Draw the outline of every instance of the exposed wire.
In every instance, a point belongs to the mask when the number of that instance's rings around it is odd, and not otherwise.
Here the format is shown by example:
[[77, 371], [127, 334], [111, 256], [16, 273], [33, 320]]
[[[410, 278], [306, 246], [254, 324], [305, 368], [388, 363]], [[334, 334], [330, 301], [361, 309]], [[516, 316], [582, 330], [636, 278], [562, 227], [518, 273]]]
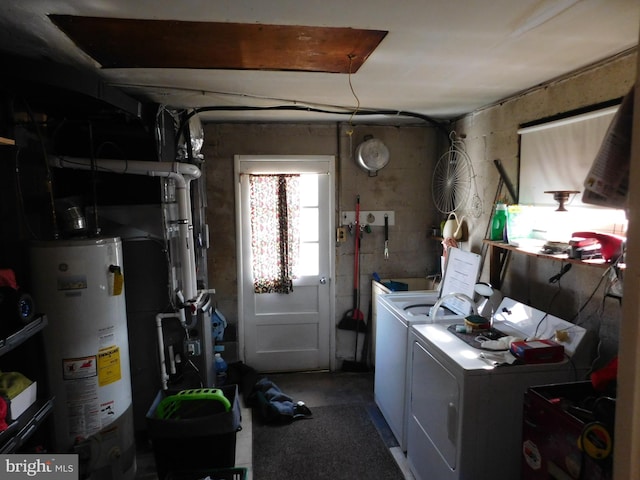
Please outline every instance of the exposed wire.
[[[547, 317], [549, 315], [549, 311], [551, 307], [558, 295], [562, 289], [560, 281], [561, 277], [569, 270], [565, 266], [561, 268], [561, 273], [555, 276], [558, 278], [552, 277], [553, 281], [552, 283], [557, 283], [558, 287], [556, 291], [547, 305], [546, 312], [540, 320], [536, 326], [533, 336], [533, 338], [537, 338], [537, 333], [542, 323]], [[572, 264], [566, 264], [570, 266]]]
[[211, 106], [195, 108], [188, 113], [182, 120], [176, 134], [176, 138], [180, 138], [190, 117], [202, 112], [215, 111], [298, 111], [336, 115], [373, 116], [400, 116], [419, 119], [432, 125], [448, 137], [449, 132], [443, 124], [428, 116], [413, 112], [398, 110], [363, 110], [361, 107], [358, 111], [336, 110], [332, 110], [308, 106], [292, 105], [283, 105], [279, 106], [260, 107], [252, 106]]
[[[171, 87], [154, 85], [137, 85], [112, 83], [111, 86], [122, 88], [141, 88], [145, 89], [152, 88], [177, 90], [191, 92], [198, 92], [199, 95], [211, 94], [223, 96], [233, 96], [261, 100], [267, 100], [277, 102], [291, 102], [293, 105], [265, 106], [216, 106], [195, 108], [195, 111], [191, 111], [183, 123], [187, 121], [193, 115], [202, 111], [249, 111], [272, 110], [284, 110], [305, 111], [317, 113], [354, 115], [352, 111], [340, 106], [315, 103], [274, 97], [254, 95], [242, 93], [215, 91], [206, 91], [184, 88], [176, 89]], [[387, 109], [368, 109], [366, 114], [361, 108], [355, 115], [363, 114], [370, 115], [382, 115], [398, 117], [413, 117], [427, 122], [440, 129], [444, 135], [448, 136], [449, 132], [443, 125], [451, 123], [448, 121], [440, 122], [426, 115], [408, 111]], [[166, 106], [162, 106], [159, 108], [166, 108]]]
[[352, 82], [352, 63], [354, 54], [348, 55], [349, 61], [348, 82], [351, 92], [354, 97], [356, 101], [356, 108], [352, 113], [348, 121], [350, 128], [350, 130], [346, 132], [348, 136], [353, 134], [353, 126], [352, 121], [354, 117], [358, 112], [360, 108], [360, 101], [354, 89]]
[[53, 176], [48, 161], [48, 157], [44, 137], [40, 128], [39, 124], [35, 119], [35, 117], [30, 105], [24, 97], [22, 101], [27, 111], [29, 118], [35, 129], [42, 152], [44, 165], [46, 174], [46, 187], [51, 209], [50, 211], [52, 226], [51, 224], [53, 239], [59, 239], [60, 235], [55, 205], [55, 199], [53, 185]]
[[570, 321], [572, 323], [576, 323], [576, 319], [582, 312], [591, 301], [602, 284], [602, 283], [608, 274], [610, 270], [614, 267], [615, 264], [607, 268], [603, 274], [602, 274], [600, 279], [598, 283], [589, 296]]
[[93, 124], [90, 120], [88, 123], [89, 144], [91, 168], [91, 192], [93, 203], [94, 222], [93, 229], [94, 227], [93, 235], [96, 236], [100, 234], [98, 207], [97, 178], [97, 168], [94, 143], [93, 128]]
[[23, 151], [18, 147], [15, 152], [14, 162], [15, 174], [15, 179], [17, 202], [18, 203], [24, 227], [28, 232], [32, 239], [37, 239], [37, 236], [31, 227], [26, 211], [24, 199], [24, 194], [22, 190], [21, 172], [20, 165], [20, 153]]

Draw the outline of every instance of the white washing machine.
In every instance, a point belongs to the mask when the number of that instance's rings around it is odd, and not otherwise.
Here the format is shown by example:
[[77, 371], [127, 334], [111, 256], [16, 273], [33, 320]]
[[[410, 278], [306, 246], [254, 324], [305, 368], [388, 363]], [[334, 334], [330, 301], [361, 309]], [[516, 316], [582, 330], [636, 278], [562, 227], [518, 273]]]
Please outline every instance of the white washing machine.
[[409, 398], [409, 376], [408, 359], [409, 329], [411, 325], [432, 322], [431, 310], [439, 298], [443, 297], [443, 306], [438, 313], [435, 321], [449, 321], [458, 320], [469, 314], [472, 306], [463, 300], [446, 297], [452, 293], [462, 293], [473, 299], [474, 286], [478, 278], [481, 257], [475, 253], [467, 252], [452, 247], [448, 252], [445, 273], [439, 290], [415, 292], [397, 292], [378, 296], [376, 309], [377, 315], [375, 326], [376, 332], [374, 392], [375, 401], [390, 427], [403, 451], [407, 449], [407, 429]]
[[407, 444], [407, 459], [416, 480], [488, 480], [520, 478], [522, 417], [524, 393], [529, 386], [576, 381], [586, 374], [588, 365], [575, 363], [590, 347], [584, 329], [505, 297], [499, 308], [494, 323], [495, 328], [506, 334], [528, 338], [537, 330], [537, 338], [549, 338], [558, 329], [565, 329], [569, 336], [565, 345], [566, 360], [558, 363], [496, 366], [479, 355], [484, 352], [468, 344], [449, 328], [451, 321], [411, 326], [410, 343], [410, 401]]

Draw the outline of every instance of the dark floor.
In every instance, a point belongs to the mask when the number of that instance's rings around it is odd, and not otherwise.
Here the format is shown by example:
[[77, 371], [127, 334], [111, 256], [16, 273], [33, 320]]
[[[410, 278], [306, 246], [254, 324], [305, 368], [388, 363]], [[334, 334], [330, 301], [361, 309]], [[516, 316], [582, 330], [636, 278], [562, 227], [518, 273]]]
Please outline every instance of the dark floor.
[[[306, 372], [302, 373], [282, 373], [265, 375], [279, 387], [282, 392], [290, 396], [296, 401], [302, 401], [309, 407], [312, 412], [314, 407], [334, 405], [359, 404], [367, 406], [371, 409], [372, 417], [384, 440], [390, 448], [397, 444], [386, 423], [375, 406], [373, 389], [374, 377], [372, 372]], [[152, 446], [146, 441], [140, 438], [137, 442], [138, 450], [136, 480], [157, 480], [154, 464]], [[243, 448], [241, 442], [236, 444], [236, 448]]]
[[293, 373], [271, 374], [267, 375], [283, 392], [292, 397], [297, 401], [302, 401], [310, 408], [321, 406], [343, 404], [366, 404], [374, 401], [374, 377], [373, 373], [329, 372], [306, 372], [302, 373]]

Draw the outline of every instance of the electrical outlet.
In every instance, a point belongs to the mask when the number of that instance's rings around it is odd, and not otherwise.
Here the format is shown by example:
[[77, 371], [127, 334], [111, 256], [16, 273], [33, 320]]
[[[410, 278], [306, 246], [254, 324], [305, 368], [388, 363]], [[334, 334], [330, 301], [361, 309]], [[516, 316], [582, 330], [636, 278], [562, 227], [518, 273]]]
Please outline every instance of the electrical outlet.
[[201, 354], [201, 348], [200, 341], [195, 339], [193, 339], [185, 341], [185, 351], [188, 356], [197, 356]]
[[346, 241], [347, 237], [347, 229], [344, 227], [339, 227], [337, 228], [337, 232], [336, 239], [337, 243], [342, 243]]

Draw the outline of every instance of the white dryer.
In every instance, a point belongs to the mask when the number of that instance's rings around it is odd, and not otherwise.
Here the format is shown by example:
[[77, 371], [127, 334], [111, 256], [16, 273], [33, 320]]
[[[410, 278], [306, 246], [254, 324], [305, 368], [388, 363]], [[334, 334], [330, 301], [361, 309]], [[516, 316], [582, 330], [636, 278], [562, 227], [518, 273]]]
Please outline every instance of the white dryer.
[[377, 316], [375, 324], [376, 332], [374, 394], [375, 401], [403, 451], [406, 452], [410, 370], [408, 366], [409, 329], [411, 325], [432, 322], [431, 310], [440, 298], [444, 300], [436, 318], [438, 322], [458, 320], [469, 314], [471, 307], [468, 302], [447, 295], [453, 293], [462, 293], [473, 299], [474, 286], [478, 280], [481, 257], [474, 253], [463, 251], [457, 248], [451, 248], [448, 253], [445, 273], [439, 290], [414, 292], [399, 292], [379, 295], [376, 308]]
[[[587, 365], [578, 365], [568, 359], [558, 363], [496, 366], [479, 355], [482, 351], [468, 344], [449, 328], [451, 322], [412, 325], [410, 337], [410, 363], [411, 375], [407, 446], [407, 459], [416, 480], [487, 480], [520, 478], [522, 415], [524, 394], [529, 386], [575, 381], [583, 377], [587, 370]], [[570, 333], [565, 348], [566, 357], [578, 358], [581, 350], [588, 348], [584, 329], [505, 297], [499, 309], [493, 326], [503, 333], [526, 338], [537, 329], [541, 338], [563, 328]]]

